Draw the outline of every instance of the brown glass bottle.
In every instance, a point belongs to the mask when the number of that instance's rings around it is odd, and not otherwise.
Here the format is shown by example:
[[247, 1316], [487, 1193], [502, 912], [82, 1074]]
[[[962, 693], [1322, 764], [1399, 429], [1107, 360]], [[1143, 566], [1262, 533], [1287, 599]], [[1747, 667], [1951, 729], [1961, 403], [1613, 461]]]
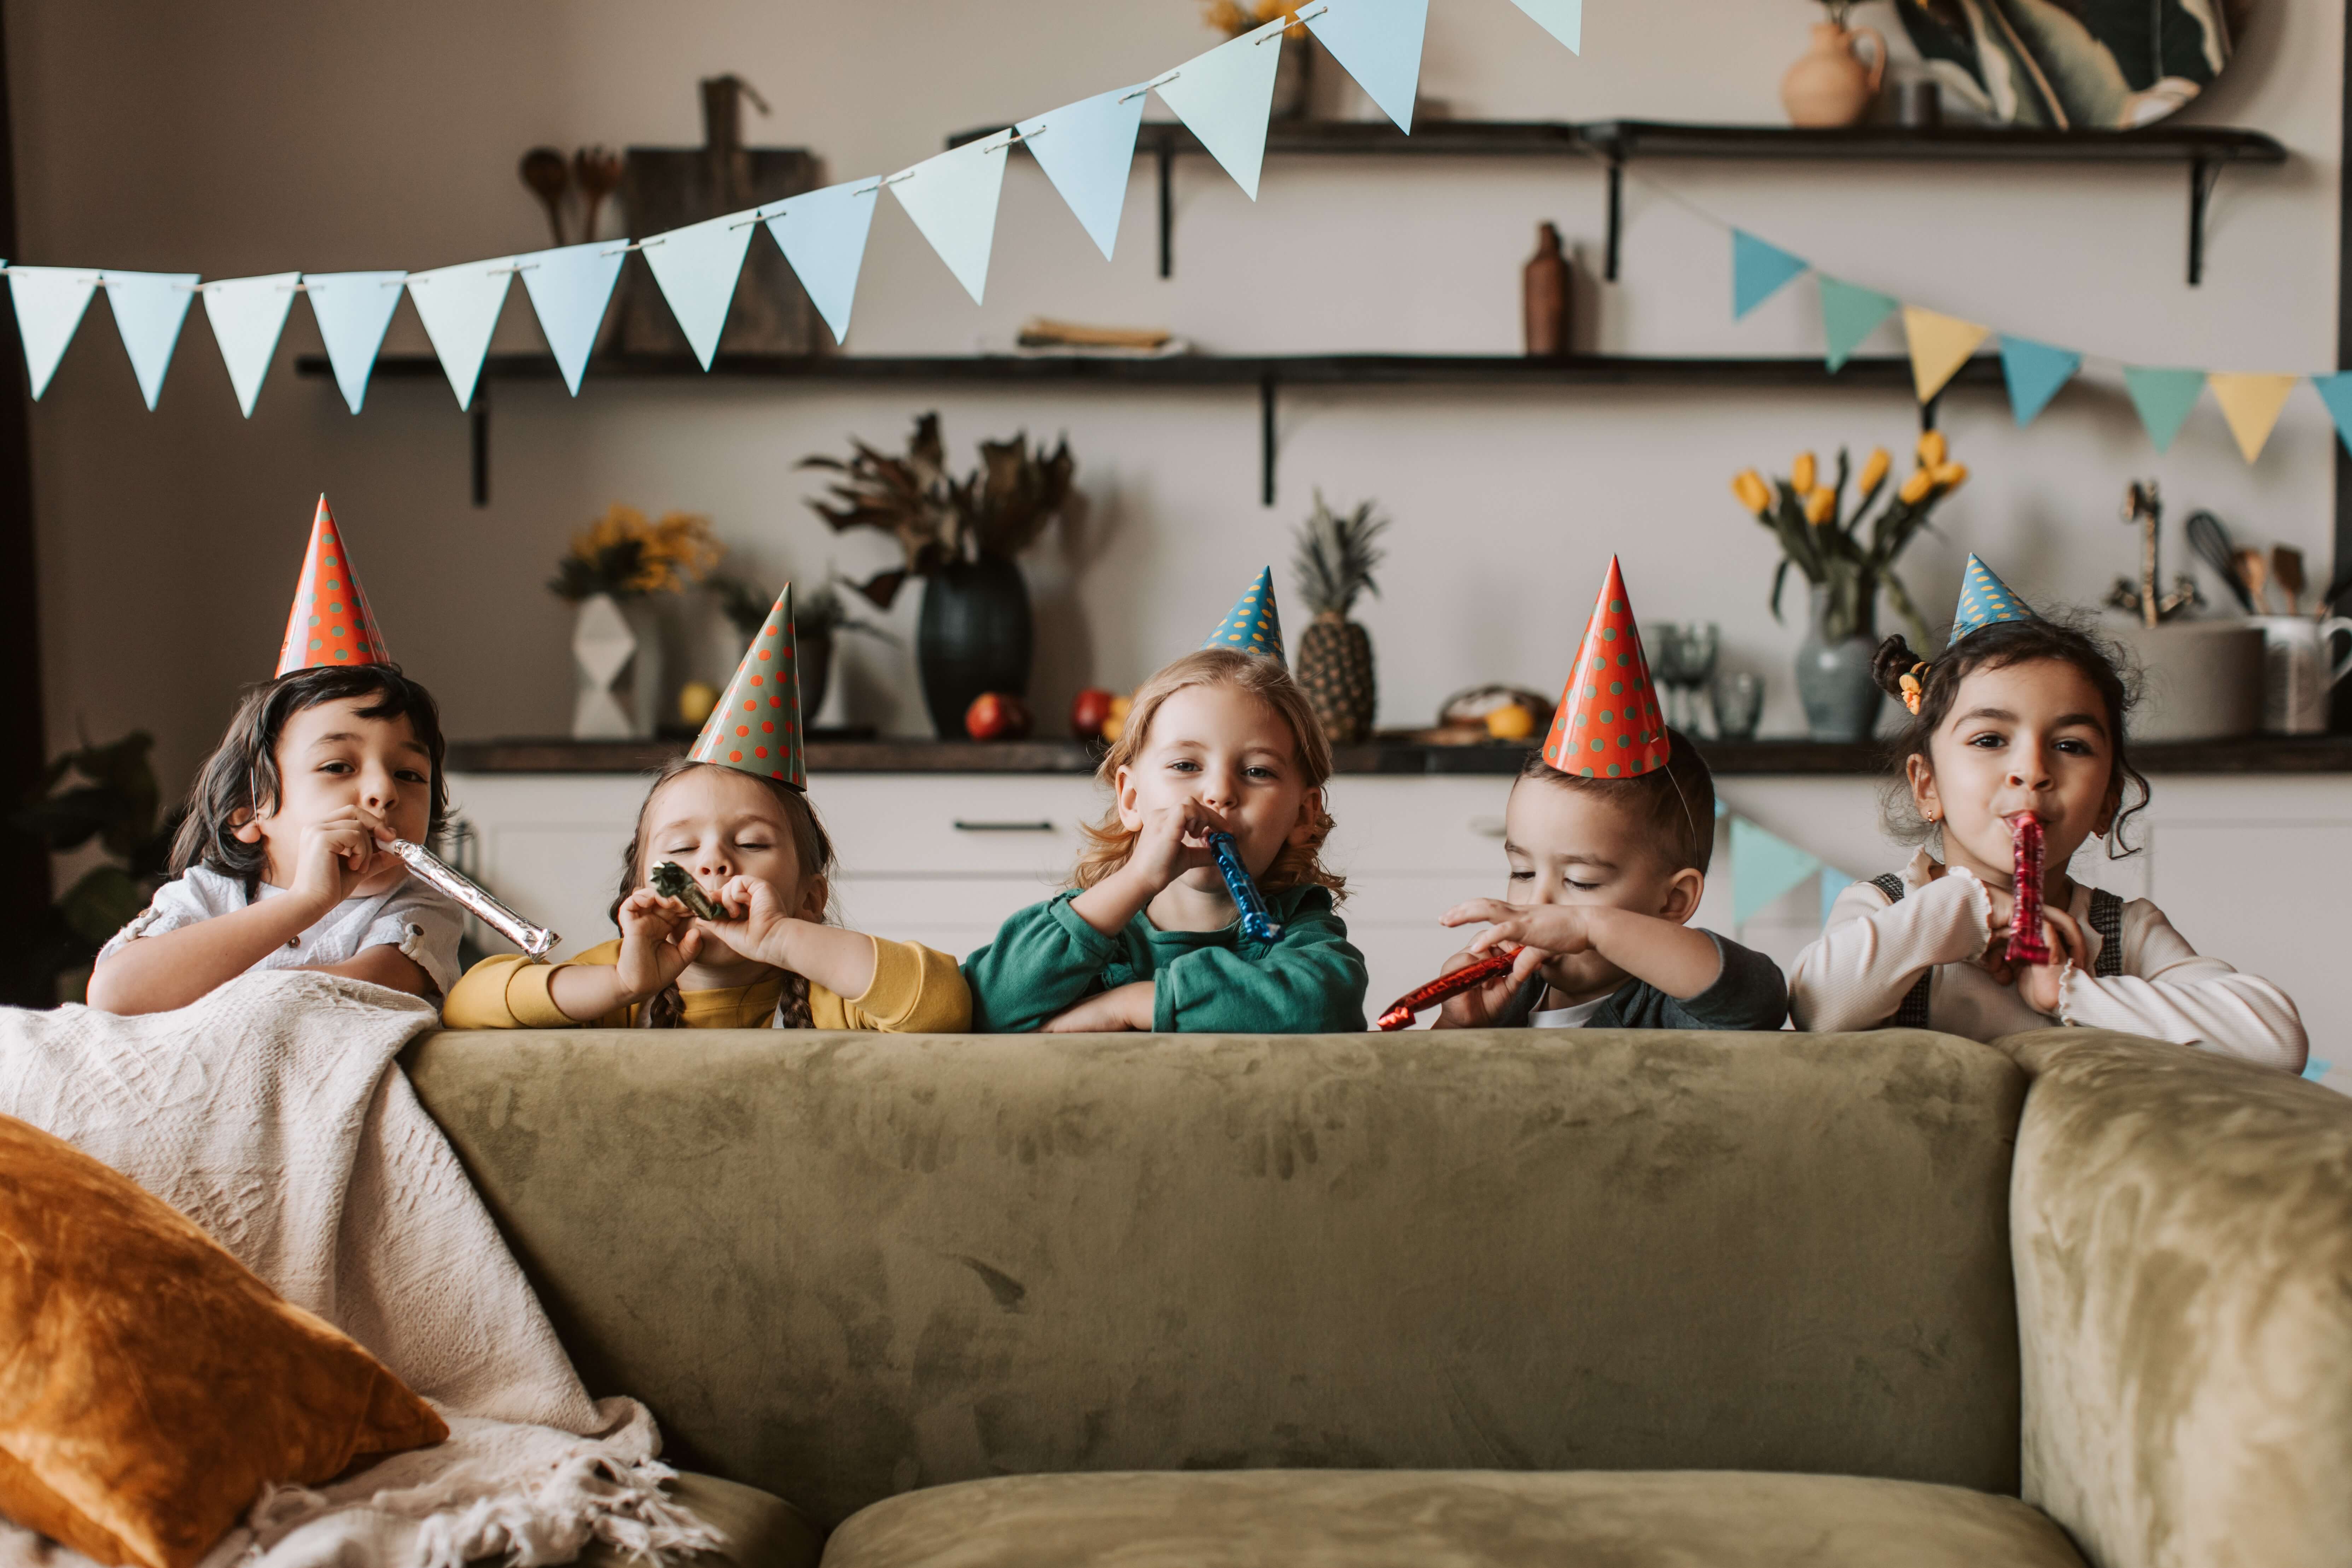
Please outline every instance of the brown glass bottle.
[[1563, 358], [1572, 351], [1570, 295], [1573, 266], [1563, 252], [1561, 237], [1555, 224], [1548, 221], [1539, 226], [1538, 248], [1523, 271], [1524, 302], [1523, 326], [1525, 352], [1530, 357]]

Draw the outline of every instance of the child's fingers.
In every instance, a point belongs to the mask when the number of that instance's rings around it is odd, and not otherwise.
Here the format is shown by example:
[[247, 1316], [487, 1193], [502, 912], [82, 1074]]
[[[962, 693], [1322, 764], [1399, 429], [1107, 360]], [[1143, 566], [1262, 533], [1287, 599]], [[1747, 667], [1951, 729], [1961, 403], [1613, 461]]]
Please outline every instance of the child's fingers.
[[1546, 951], [1531, 947], [1522, 947], [1516, 955], [1506, 982], [1509, 988], [1515, 990], [1533, 977], [1545, 963], [1554, 956]]
[[701, 952], [705, 941], [704, 934], [698, 925], [689, 927], [677, 938], [675, 945], [683, 965], [693, 963]]
[[2069, 912], [2046, 906], [2042, 914], [2046, 936], [2053, 951], [2053, 962], [2073, 962], [2080, 968], [2086, 961], [2086, 942], [2079, 924]]
[[1510, 918], [1514, 907], [1492, 899], [1476, 899], [1458, 904], [1440, 918], [1440, 923], [1450, 927], [1463, 924], [1496, 921]]

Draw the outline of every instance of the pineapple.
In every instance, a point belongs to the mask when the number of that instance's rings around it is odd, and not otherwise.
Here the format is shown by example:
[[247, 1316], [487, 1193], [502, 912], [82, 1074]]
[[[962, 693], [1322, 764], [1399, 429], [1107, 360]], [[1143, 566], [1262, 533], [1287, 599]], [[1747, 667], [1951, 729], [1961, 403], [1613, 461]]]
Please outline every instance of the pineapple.
[[1331, 510], [1318, 489], [1314, 512], [1300, 529], [1294, 566], [1300, 596], [1314, 616], [1297, 645], [1295, 676], [1332, 744], [1352, 744], [1370, 735], [1377, 705], [1372, 650], [1367, 630], [1346, 617], [1360, 592], [1379, 592], [1370, 574], [1383, 554], [1371, 542], [1389, 521], [1374, 515], [1373, 503], [1366, 501], [1347, 516]]

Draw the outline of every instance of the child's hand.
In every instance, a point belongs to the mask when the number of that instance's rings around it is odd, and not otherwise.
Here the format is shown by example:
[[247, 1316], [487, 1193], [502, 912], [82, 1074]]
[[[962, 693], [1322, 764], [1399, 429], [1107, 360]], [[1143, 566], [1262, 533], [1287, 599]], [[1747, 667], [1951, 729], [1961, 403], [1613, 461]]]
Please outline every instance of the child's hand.
[[322, 911], [342, 901], [358, 887], [398, 859], [379, 849], [377, 839], [393, 837], [393, 830], [381, 816], [350, 805], [302, 828], [298, 846], [294, 877], [289, 891], [316, 903]]
[[1155, 982], [1140, 980], [1087, 997], [1044, 1023], [1043, 1032], [1089, 1033], [1129, 1030], [1150, 1031], [1154, 1021]]
[[1223, 816], [1197, 800], [1182, 800], [1148, 808], [1125, 870], [1156, 894], [1188, 870], [1215, 862], [1213, 852], [1206, 845], [1210, 833], [1232, 830]]
[[2064, 968], [2070, 963], [2080, 968], [2087, 963], [2086, 949], [2080, 927], [2068, 911], [2045, 907], [2043, 913], [2043, 932], [2052, 955], [2047, 964], [2013, 964], [2016, 987], [2021, 999], [2037, 1011], [2046, 1015], [2058, 1015], [2063, 1003], [2062, 984]]
[[739, 875], [723, 885], [715, 899], [729, 919], [697, 921], [698, 927], [722, 942], [739, 956], [797, 973], [802, 969], [790, 947], [795, 926], [809, 926], [813, 923], [788, 913], [782, 907], [772, 884], [760, 879]]
[[657, 894], [648, 888], [638, 888], [621, 904], [617, 918], [624, 936], [615, 969], [626, 1002], [639, 1002], [667, 989], [700, 952], [704, 938], [693, 916], [682, 903]]
[[[1442, 1002], [1433, 1028], [1471, 1028], [1490, 1026], [1525, 980], [1517, 963], [1512, 972]], [[1475, 950], [1465, 949], [1447, 960], [1440, 974], [1449, 974], [1483, 956]]]
[[1482, 956], [1498, 944], [1517, 944], [1525, 949], [1510, 973], [1513, 984], [1521, 983], [1549, 958], [1588, 952], [1593, 947], [1585, 911], [1572, 905], [1517, 905], [1486, 898], [1461, 903], [1441, 917], [1441, 923], [1449, 926], [1489, 922], [1487, 929], [1472, 941], [1466, 952], [1473, 957]]

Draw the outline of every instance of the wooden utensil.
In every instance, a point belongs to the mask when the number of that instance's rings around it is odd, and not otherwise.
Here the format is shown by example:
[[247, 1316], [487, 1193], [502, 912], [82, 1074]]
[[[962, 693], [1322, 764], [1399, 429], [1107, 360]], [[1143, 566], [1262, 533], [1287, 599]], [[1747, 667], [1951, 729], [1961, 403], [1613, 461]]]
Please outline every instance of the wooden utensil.
[[2251, 596], [2255, 614], [2269, 615], [2266, 595], [2270, 568], [2260, 552], [2251, 548], [2239, 548], [2234, 555], [2239, 573]]
[[571, 182], [567, 162], [560, 152], [550, 147], [530, 149], [522, 157], [519, 172], [523, 182], [539, 197], [547, 213], [555, 245], [561, 247], [566, 243], [562, 218], [562, 202]]
[[2186, 533], [2192, 549], [2208, 568], [2217, 574], [2246, 613], [2254, 614], [2254, 605], [2236, 566], [2231, 542], [2222, 522], [2210, 510], [2200, 510], [2186, 519]]
[[581, 147], [573, 156], [573, 179], [582, 191], [585, 205], [585, 221], [582, 235], [583, 241], [596, 239], [597, 222], [603, 202], [621, 187], [625, 165], [621, 155], [601, 147]]
[[2299, 550], [2281, 545], [2273, 548], [2271, 562], [2273, 574], [2287, 599], [2287, 614], [2293, 616], [2301, 615], [2300, 596], [2305, 585], [2304, 559]]

